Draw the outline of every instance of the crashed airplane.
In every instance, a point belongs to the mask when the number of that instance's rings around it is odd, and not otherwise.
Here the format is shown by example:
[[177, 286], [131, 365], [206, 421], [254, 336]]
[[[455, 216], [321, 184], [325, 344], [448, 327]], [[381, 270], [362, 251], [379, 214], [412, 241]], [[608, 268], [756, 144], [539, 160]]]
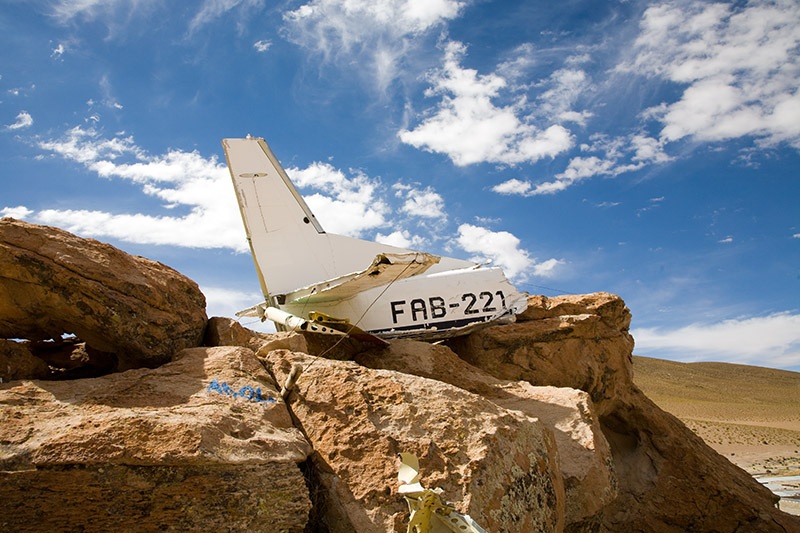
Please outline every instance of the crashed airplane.
[[512, 322], [527, 306], [527, 293], [520, 293], [509, 282], [499, 267], [485, 267], [472, 262], [429, 254], [325, 232], [264, 140], [249, 137], [242, 139], [226, 139], [222, 142], [265, 301], [237, 314], [273, 320], [279, 330], [303, 330], [336, 335], [347, 335], [366, 340], [409, 337], [425, 340], [435, 340], [461, 335], [490, 324]]

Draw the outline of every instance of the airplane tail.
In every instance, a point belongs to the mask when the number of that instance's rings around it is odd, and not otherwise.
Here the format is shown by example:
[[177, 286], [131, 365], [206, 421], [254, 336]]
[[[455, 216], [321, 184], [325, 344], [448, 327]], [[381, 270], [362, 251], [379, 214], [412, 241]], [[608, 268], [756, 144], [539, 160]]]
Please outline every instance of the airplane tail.
[[[243, 139], [226, 139], [222, 141], [248, 238], [265, 298], [270, 305], [281, 306], [283, 296], [325, 280], [335, 280], [361, 272], [382, 254], [416, 254], [410, 250], [358, 239], [326, 233], [297, 190], [264, 140], [250, 137]], [[463, 267], [472, 264], [453, 259]], [[433, 256], [428, 256], [427, 263], [434, 264]]]

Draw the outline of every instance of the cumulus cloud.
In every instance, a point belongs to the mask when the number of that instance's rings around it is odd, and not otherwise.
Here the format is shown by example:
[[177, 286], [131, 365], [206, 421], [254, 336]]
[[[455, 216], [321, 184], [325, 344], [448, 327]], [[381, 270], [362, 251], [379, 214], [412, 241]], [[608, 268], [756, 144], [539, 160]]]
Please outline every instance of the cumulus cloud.
[[387, 235], [384, 235], [380, 233], [376, 233], [374, 240], [380, 243], [407, 249], [418, 250], [422, 249], [427, 244], [427, 240], [419, 236], [410, 234], [410, 232], [406, 230], [397, 230]]
[[284, 15], [285, 27], [289, 40], [320, 55], [327, 61], [336, 61], [342, 64], [356, 64], [366, 71], [379, 89], [383, 92], [397, 75], [398, 64], [415, 45], [415, 39], [447, 21], [456, 17], [466, 2], [455, 0], [406, 0], [399, 2], [392, 0], [312, 0]]
[[18, 206], [14, 207], [6, 207], [0, 210], [0, 217], [9, 217], [22, 220], [27, 219], [33, 212], [33, 211], [24, 206]]
[[674, 159], [663, 150], [664, 142], [639, 133], [626, 136], [611, 138], [601, 134], [591, 136], [592, 144], [581, 144], [581, 152], [594, 152], [599, 155], [575, 156], [570, 160], [565, 170], [555, 175], [551, 181], [545, 181], [534, 185], [529, 181], [512, 179], [495, 186], [491, 189], [499, 194], [529, 196], [552, 194], [562, 191], [579, 182], [597, 176], [606, 176], [611, 177], [642, 168], [647, 164], [663, 163]]
[[216, 157], [204, 158], [199, 153], [172, 150], [162, 155], [152, 156], [136, 145], [131, 137], [104, 137], [97, 131], [77, 126], [60, 138], [39, 142], [39, 147], [56, 155], [82, 164], [102, 178], [121, 179], [137, 184], [145, 194], [161, 199], [165, 208], [184, 207], [189, 213], [181, 216], [115, 213], [96, 209], [48, 209], [37, 212], [32, 217], [34, 221], [55, 225], [84, 236], [113, 238], [141, 244], [161, 244], [202, 248], [231, 248], [242, 253], [248, 250], [241, 221], [227, 168], [218, 162]]
[[21, 111], [16, 117], [16, 122], [10, 125], [6, 125], [6, 130], [16, 130], [29, 127], [33, 124], [33, 118], [29, 113], [25, 111]]
[[211, 317], [215, 316], [232, 317], [239, 311], [258, 303], [264, 299], [263, 295], [257, 292], [247, 292], [223, 287], [205, 286], [199, 287], [206, 298], [207, 315]]
[[534, 162], [545, 157], [552, 157], [572, 147], [572, 139], [569, 131], [561, 125], [552, 125], [542, 130], [520, 118], [520, 110], [516, 105], [498, 106], [493, 102], [507, 85], [506, 79], [496, 74], [479, 75], [476, 70], [463, 68], [460, 63], [465, 51], [464, 45], [457, 42], [447, 42], [443, 67], [430, 75], [431, 88], [426, 92], [429, 96], [442, 95], [442, 99], [431, 115], [411, 130], [400, 130], [399, 135], [402, 142], [428, 151], [446, 154], [458, 167], [483, 162], [499, 163], [511, 165], [524, 162]]
[[634, 46], [635, 59], [618, 68], [650, 76], [657, 76], [682, 85], [684, 89], [678, 101], [664, 104], [653, 113], [662, 124], [660, 139], [670, 142], [689, 137], [702, 141], [719, 141], [751, 135], [766, 145], [786, 140], [800, 150], [800, 93], [796, 90], [800, 82], [800, 58], [796, 52], [800, 42], [800, 13], [794, 0], [761, 1], [753, 0], [742, 6], [718, 3], [675, 3], [657, 5], [646, 9], [641, 24], [641, 32]]
[[732, 319], [710, 324], [697, 323], [675, 329], [657, 328], [638, 328], [631, 331], [635, 339], [637, 353], [641, 355], [661, 356], [684, 361], [698, 361], [721, 360], [763, 366], [800, 369], [800, 314], [789, 312], [780, 312], [761, 317], [749, 317]]
[[552, 73], [546, 83], [549, 88], [539, 95], [539, 110], [551, 118], [568, 117], [573, 121], [585, 123], [585, 119], [589, 117], [591, 113], [586, 114], [575, 112], [572, 107], [580, 95], [592, 87], [588, 75], [583, 70], [572, 68], [562, 68]]
[[492, 190], [500, 194], [511, 195], [527, 195], [532, 186], [530, 182], [526, 181], [523, 181], [513, 178], [504, 182], [494, 186]]
[[511, 233], [504, 231], [495, 232], [479, 226], [464, 223], [458, 227], [457, 245], [466, 251], [475, 254], [470, 260], [479, 263], [490, 262], [503, 268], [504, 273], [511, 279], [516, 278], [522, 280], [528, 279], [529, 274], [545, 277], [553, 275], [557, 266], [563, 263], [559, 260], [551, 259], [538, 264], [528, 251], [520, 247], [520, 240]]
[[300, 188], [308, 188], [320, 191], [312, 194], [304, 194], [304, 198], [324, 229], [332, 233], [358, 237], [366, 230], [381, 227], [387, 224], [386, 216], [390, 210], [387, 204], [378, 194], [379, 182], [358, 171], [350, 170], [352, 176], [348, 178], [342, 171], [327, 163], [315, 162], [303, 170], [296, 167], [288, 168], [287, 172], [295, 184]]
[[406, 185], [400, 184], [395, 184], [392, 188], [396, 190], [396, 196], [405, 200], [401, 208], [401, 211], [413, 216], [428, 218], [446, 218], [443, 198], [429, 186], [424, 189], [420, 189]]

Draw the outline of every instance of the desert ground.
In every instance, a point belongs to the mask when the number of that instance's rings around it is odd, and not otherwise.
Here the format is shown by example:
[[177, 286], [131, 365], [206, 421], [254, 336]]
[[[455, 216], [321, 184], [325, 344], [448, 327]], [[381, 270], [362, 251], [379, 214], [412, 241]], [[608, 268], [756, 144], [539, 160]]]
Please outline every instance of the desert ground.
[[780, 501], [781, 510], [800, 515], [800, 373], [750, 366], [720, 363], [681, 363], [645, 357], [634, 356], [634, 382], [661, 408], [677, 417], [720, 454], [764, 483], [784, 498]]

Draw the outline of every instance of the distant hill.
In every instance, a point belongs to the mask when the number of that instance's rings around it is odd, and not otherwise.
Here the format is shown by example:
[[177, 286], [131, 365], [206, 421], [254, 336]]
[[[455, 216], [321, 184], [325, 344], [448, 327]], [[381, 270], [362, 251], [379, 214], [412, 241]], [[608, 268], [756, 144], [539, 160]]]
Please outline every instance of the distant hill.
[[634, 356], [634, 383], [659, 406], [677, 417], [715, 449], [752, 474], [769, 473], [786, 474], [800, 472], [800, 373], [752, 366], [722, 363], [682, 363], [638, 356]]

